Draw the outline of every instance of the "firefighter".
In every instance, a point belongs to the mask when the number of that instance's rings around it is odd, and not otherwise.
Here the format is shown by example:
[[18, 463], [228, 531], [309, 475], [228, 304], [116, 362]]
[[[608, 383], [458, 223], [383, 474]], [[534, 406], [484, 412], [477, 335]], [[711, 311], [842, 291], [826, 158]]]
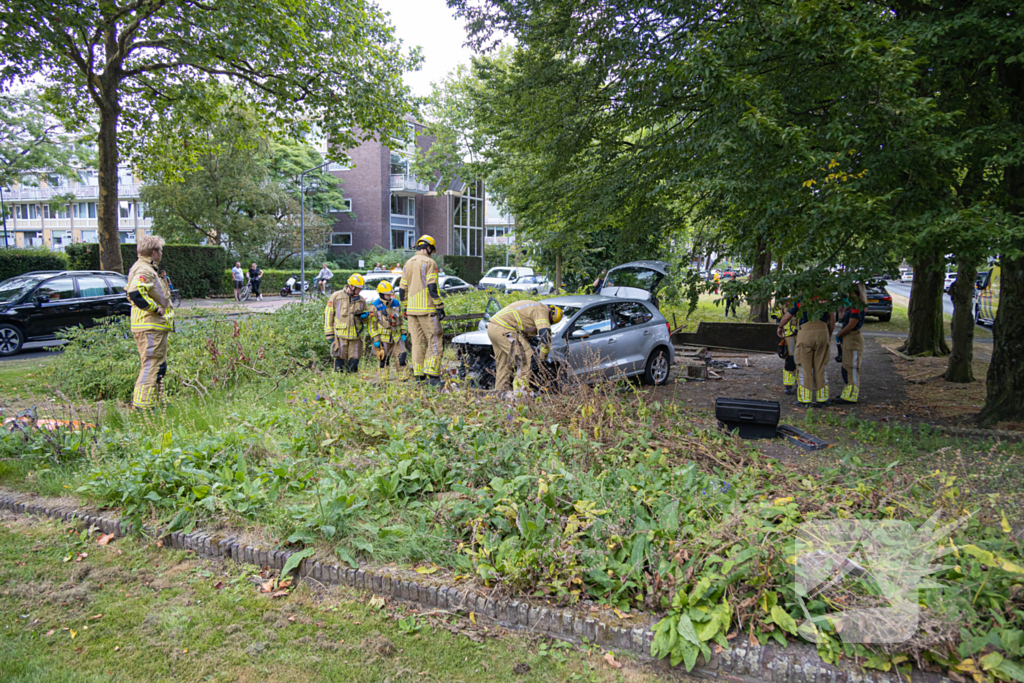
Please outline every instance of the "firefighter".
[[842, 375], [845, 385], [840, 397], [833, 401], [839, 404], [857, 404], [859, 395], [860, 366], [864, 350], [864, 342], [861, 330], [865, 319], [866, 291], [864, 285], [858, 284], [851, 297], [840, 310], [841, 318], [841, 326], [835, 337], [839, 348], [839, 360], [842, 364]]
[[414, 378], [418, 381], [425, 381], [433, 385], [441, 384], [440, 374], [442, 357], [442, 330], [441, 323], [445, 316], [445, 309], [438, 290], [438, 268], [431, 256], [436, 250], [436, 241], [430, 235], [422, 235], [416, 243], [416, 254], [405, 263], [400, 283], [399, 298], [404, 314], [407, 318], [408, 332], [412, 347], [412, 364]]
[[130, 327], [140, 355], [141, 367], [133, 392], [132, 406], [136, 409], [148, 409], [156, 406], [161, 382], [167, 370], [167, 358], [168, 335], [172, 330], [174, 314], [170, 301], [170, 293], [165, 282], [158, 274], [158, 265], [162, 257], [163, 238], [151, 235], [144, 235], [139, 240], [137, 246], [138, 259], [128, 272], [127, 297], [131, 304]]
[[830, 404], [826, 370], [827, 366], [831, 336], [834, 329], [836, 317], [834, 311], [825, 313], [817, 320], [810, 322], [801, 302], [797, 301], [782, 318], [778, 324], [777, 333], [780, 338], [784, 338], [786, 325], [799, 315], [798, 329], [796, 341], [797, 385], [797, 400], [799, 404], [823, 407]]
[[369, 316], [364, 299], [359, 295], [365, 284], [364, 278], [359, 273], [353, 273], [348, 279], [345, 287], [330, 296], [325, 309], [324, 333], [331, 346], [331, 355], [334, 359], [334, 370], [338, 372], [357, 372], [360, 358], [362, 328]]
[[372, 308], [370, 312], [370, 338], [381, 369], [390, 364], [391, 358], [398, 350], [398, 367], [406, 367], [406, 353], [404, 349], [405, 334], [403, 328], [400, 304], [393, 296], [393, 287], [386, 281], [381, 281], [377, 287], [378, 298], [372, 302]]
[[529, 386], [531, 359], [529, 339], [538, 337], [541, 363], [546, 362], [551, 346], [551, 326], [561, 321], [563, 314], [561, 308], [527, 300], [523, 300], [508, 305], [491, 318], [487, 326], [487, 333], [492, 345], [496, 364], [495, 390], [501, 393], [513, 388], [512, 377], [513, 365], [517, 365], [519, 370], [515, 388], [525, 390]]
[[[796, 344], [798, 328], [797, 320], [793, 317], [783, 328], [783, 342], [785, 350], [785, 360], [783, 372], [783, 379], [784, 393], [787, 395], [792, 395], [796, 393], [797, 369], [795, 357], [796, 357]], [[789, 300], [782, 304], [783, 314], [788, 307]]]

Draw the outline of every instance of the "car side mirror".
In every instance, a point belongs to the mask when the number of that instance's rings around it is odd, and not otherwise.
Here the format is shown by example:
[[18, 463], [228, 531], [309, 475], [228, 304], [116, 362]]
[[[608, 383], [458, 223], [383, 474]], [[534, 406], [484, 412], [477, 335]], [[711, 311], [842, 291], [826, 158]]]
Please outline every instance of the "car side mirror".
[[35, 301], [36, 299], [36, 305], [38, 306], [49, 302], [49, 298], [46, 294], [41, 294], [36, 296]]
[[578, 340], [583, 340], [589, 338], [590, 334], [586, 330], [578, 329], [572, 332], [569, 339]]

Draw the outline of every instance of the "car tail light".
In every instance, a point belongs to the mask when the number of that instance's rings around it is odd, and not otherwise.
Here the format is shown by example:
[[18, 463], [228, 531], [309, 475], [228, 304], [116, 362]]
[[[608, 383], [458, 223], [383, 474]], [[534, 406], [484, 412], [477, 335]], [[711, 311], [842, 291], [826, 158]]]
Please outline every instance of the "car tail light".
[[884, 296], [880, 298], [883, 301], [891, 301], [893, 297], [889, 296]]

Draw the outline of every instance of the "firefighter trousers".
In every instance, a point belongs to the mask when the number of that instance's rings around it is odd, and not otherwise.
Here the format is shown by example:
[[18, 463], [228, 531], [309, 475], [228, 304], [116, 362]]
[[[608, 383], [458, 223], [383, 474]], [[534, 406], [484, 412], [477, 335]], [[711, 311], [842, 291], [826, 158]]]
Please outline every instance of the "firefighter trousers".
[[513, 388], [513, 368], [518, 366], [518, 372], [516, 380], [517, 388], [526, 389], [529, 385], [530, 362], [525, 350], [530, 349], [527, 339], [520, 333], [515, 332], [492, 322], [488, 324], [487, 333], [492, 345], [496, 366], [495, 390], [502, 392], [507, 391]]
[[846, 334], [843, 338], [843, 359], [842, 364], [845, 386], [841, 394], [841, 398], [850, 402], [857, 402], [859, 397], [860, 367], [864, 350], [864, 340], [860, 329]]
[[783, 385], [786, 387], [794, 387], [797, 382], [795, 355], [796, 355], [796, 335], [784, 337], [787, 348], [787, 355], [784, 366], [783, 375]]
[[830, 337], [827, 324], [821, 320], [802, 324], [798, 333], [796, 347], [797, 377], [798, 382], [797, 399], [799, 403], [809, 404], [815, 401], [822, 403], [829, 401], [829, 392], [826, 372], [830, 343]]
[[411, 343], [413, 374], [418, 377], [424, 376], [435, 377], [440, 376], [442, 349], [442, 331], [441, 322], [436, 314], [413, 315], [409, 314], [408, 319], [409, 336]]
[[132, 405], [137, 409], [147, 409], [157, 406], [158, 391], [157, 387], [166, 372], [166, 362], [168, 343], [168, 331], [155, 330], [136, 330], [132, 332], [137, 345], [141, 364], [140, 371], [134, 387]]

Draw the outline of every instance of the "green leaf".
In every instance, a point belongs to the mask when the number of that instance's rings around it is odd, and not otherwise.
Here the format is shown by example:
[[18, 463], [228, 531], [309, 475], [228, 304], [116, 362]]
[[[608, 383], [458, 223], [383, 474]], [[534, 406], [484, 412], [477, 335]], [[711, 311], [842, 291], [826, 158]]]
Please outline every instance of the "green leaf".
[[1001, 675], [1003, 678], [1015, 681], [1018, 683], [1024, 683], [1024, 669], [1020, 665], [1013, 661], [1005, 658], [993, 671]]
[[983, 670], [988, 671], [997, 668], [1004, 660], [1003, 655], [998, 652], [992, 652], [979, 659]]
[[797, 636], [797, 625], [795, 619], [786, 612], [781, 606], [776, 605], [771, 608], [771, 620], [781, 628], [786, 631]]
[[336, 555], [344, 562], [354, 569], [358, 568], [358, 562], [349, 550], [344, 547], [338, 547], [335, 551]]
[[680, 615], [678, 624], [676, 630], [682, 638], [695, 646], [701, 645], [701, 641], [697, 635], [693, 625], [690, 619], [686, 614]]
[[307, 548], [295, 552], [290, 555], [281, 571], [281, 577], [287, 576], [292, 571], [298, 568], [303, 560], [312, 556], [315, 552], [315, 548]]
[[199, 486], [193, 486], [191, 490], [193, 494], [196, 498], [200, 500], [204, 498], [209, 494], [210, 488], [208, 485], [203, 485]]
[[154, 502], [158, 502], [162, 500], [162, 498], [159, 494], [154, 491], [151, 491], [143, 498]]

